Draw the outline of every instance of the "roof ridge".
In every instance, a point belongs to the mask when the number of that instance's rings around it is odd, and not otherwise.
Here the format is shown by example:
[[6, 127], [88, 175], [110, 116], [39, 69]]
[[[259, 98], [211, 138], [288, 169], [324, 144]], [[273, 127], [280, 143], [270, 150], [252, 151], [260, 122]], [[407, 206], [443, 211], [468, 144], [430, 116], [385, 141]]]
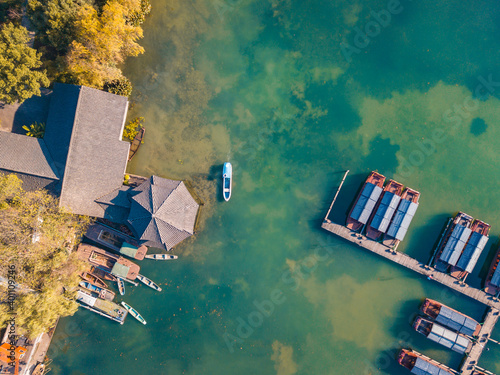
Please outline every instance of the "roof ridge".
[[[67, 179], [65, 178], [66, 174], [69, 164], [70, 156], [72, 152], [72, 147], [77, 130], [77, 121], [79, 113], [78, 108], [79, 110], [81, 99], [82, 87], [81, 85], [77, 87], [79, 87], [79, 91], [77, 104], [75, 110], [75, 116], [73, 122], [73, 126], [69, 144], [68, 148], [68, 152], [66, 157], [66, 161], [64, 169], [64, 173], [62, 177], [61, 191], [60, 196], [62, 197], [66, 183]], [[61, 203], [62, 199], [59, 199], [59, 205], [61, 205]]]

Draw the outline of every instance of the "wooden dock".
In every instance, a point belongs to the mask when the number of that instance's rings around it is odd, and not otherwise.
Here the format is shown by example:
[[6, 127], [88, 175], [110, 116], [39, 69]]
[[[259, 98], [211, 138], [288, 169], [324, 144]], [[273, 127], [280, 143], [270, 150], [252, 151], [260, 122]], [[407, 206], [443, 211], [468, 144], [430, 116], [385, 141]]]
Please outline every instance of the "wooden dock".
[[381, 256], [389, 260], [412, 270], [432, 280], [442, 284], [458, 292], [486, 305], [500, 310], [500, 301], [492, 296], [478, 289], [461, 282], [447, 274], [438, 271], [403, 253], [399, 252], [377, 242], [369, 239], [364, 236], [354, 232], [342, 225], [330, 222], [323, 222], [322, 228], [368, 250]]

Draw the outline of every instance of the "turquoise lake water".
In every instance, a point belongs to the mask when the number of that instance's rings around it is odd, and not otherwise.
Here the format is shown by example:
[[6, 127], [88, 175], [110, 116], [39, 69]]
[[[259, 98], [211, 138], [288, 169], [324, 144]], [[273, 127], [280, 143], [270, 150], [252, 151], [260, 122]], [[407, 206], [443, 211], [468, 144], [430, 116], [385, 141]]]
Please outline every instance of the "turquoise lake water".
[[[493, 1], [433, 1], [213, 0], [153, 0], [153, 12], [144, 25], [144, 55], [128, 61], [125, 69], [135, 86], [130, 117], [145, 116], [147, 131], [144, 145], [127, 169], [131, 173], [189, 180], [205, 203], [198, 233], [174, 249], [180, 260], [172, 262], [141, 262], [141, 272], [163, 286], [162, 294], [145, 287], [128, 287], [125, 299], [149, 321], [145, 327], [131, 318], [122, 326], [84, 310], [60, 321], [50, 352], [52, 374], [187, 374], [294, 375], [409, 374], [393, 360], [399, 348], [409, 346], [457, 369], [462, 358], [414, 332], [409, 325], [423, 297], [435, 298], [480, 320], [486, 309], [481, 305], [321, 231], [320, 225], [345, 169], [351, 170], [332, 214], [341, 221], [369, 171], [376, 170], [421, 192], [420, 207], [400, 250], [426, 262], [449, 216], [461, 210], [492, 225], [491, 239], [468, 282], [479, 287], [498, 245], [500, 230], [500, 192], [497, 188], [500, 130], [500, 3]], [[234, 172], [233, 196], [228, 204], [221, 200], [219, 175], [224, 161], [232, 161]], [[491, 343], [478, 364], [494, 372], [500, 372], [500, 348]], [[372, 36], [363, 39], [360, 29]], [[500, 340], [498, 329], [492, 335]]]

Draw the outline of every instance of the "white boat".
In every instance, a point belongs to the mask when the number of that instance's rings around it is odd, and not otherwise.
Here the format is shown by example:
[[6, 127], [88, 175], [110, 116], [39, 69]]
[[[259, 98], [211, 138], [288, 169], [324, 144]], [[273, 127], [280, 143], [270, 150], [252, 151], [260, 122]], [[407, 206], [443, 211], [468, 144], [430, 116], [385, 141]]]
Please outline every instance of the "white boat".
[[151, 288], [156, 290], [160, 292], [162, 291], [162, 288], [158, 286], [158, 285], [148, 278], [144, 276], [139, 274], [137, 277], [137, 279], [143, 283]]
[[159, 260], [171, 260], [176, 259], [179, 257], [175, 255], [165, 254], [149, 254], [151, 255], [147, 255], [144, 257], [148, 259]]
[[232, 167], [231, 163], [227, 162], [225, 162], [223, 168], [223, 196], [225, 200], [225, 201], [229, 201], [230, 197], [231, 197], [232, 183]]
[[116, 279], [119, 291], [121, 296], [125, 295], [125, 285], [123, 280], [119, 277], [116, 278]]
[[146, 321], [136, 310], [126, 303], [127, 302], [122, 301], [121, 303], [122, 305], [132, 316], [143, 324], [146, 325]]

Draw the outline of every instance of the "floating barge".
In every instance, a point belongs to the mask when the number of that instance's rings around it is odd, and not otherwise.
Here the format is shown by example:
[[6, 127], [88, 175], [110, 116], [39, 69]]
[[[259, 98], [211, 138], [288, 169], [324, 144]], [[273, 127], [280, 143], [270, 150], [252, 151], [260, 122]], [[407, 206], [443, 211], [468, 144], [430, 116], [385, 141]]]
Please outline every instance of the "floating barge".
[[461, 334], [469, 336], [477, 336], [482, 326], [475, 320], [466, 315], [439, 302], [428, 298], [427, 297], [420, 307], [420, 311], [438, 323], [451, 329]]
[[81, 259], [86, 261], [105, 272], [117, 277], [130, 280], [135, 280], [140, 271], [140, 267], [134, 263], [120, 256], [108, 252], [104, 250], [88, 244], [80, 244], [78, 247], [77, 253]]
[[381, 198], [377, 204], [375, 212], [366, 229], [366, 236], [371, 239], [376, 240], [384, 233], [386, 232], [393, 216], [400, 202], [404, 186], [401, 184], [391, 179], [385, 187]]
[[385, 176], [373, 171], [366, 180], [360, 193], [357, 197], [351, 210], [347, 218], [346, 225], [350, 230], [357, 231], [363, 227], [368, 221], [382, 193], [385, 180]]
[[402, 194], [401, 199], [387, 231], [384, 236], [383, 243], [386, 246], [393, 248], [397, 246], [404, 238], [418, 208], [418, 203], [420, 195], [418, 191], [408, 188], [406, 188]]
[[421, 375], [456, 375], [448, 367], [420, 354], [420, 353], [410, 350], [406, 349], [402, 349], [398, 356], [398, 363], [409, 370], [414, 374]]
[[118, 253], [137, 260], [143, 260], [148, 250], [148, 248], [144, 245], [140, 245], [136, 239], [126, 234], [102, 224], [98, 223], [90, 226], [84, 236], [91, 241], [103, 247], [104, 248]]
[[128, 313], [128, 311], [117, 304], [113, 302], [104, 300], [94, 297], [89, 293], [87, 293], [81, 290], [77, 290], [77, 301], [81, 306], [85, 308], [108, 318], [121, 324], [123, 324]]
[[485, 283], [485, 292], [491, 295], [498, 296], [500, 293], [500, 267], [498, 267], [500, 262], [500, 248], [499, 248], [491, 264]]
[[115, 296], [115, 293], [110, 290], [98, 286], [91, 283], [87, 281], [80, 281], [79, 286], [90, 292], [95, 297], [110, 301], [114, 301], [113, 300]]
[[440, 344], [458, 353], [463, 354], [470, 352], [473, 343], [470, 339], [463, 335], [452, 331], [436, 323], [419, 316], [415, 320], [413, 327], [417, 332], [422, 334], [432, 341]]

